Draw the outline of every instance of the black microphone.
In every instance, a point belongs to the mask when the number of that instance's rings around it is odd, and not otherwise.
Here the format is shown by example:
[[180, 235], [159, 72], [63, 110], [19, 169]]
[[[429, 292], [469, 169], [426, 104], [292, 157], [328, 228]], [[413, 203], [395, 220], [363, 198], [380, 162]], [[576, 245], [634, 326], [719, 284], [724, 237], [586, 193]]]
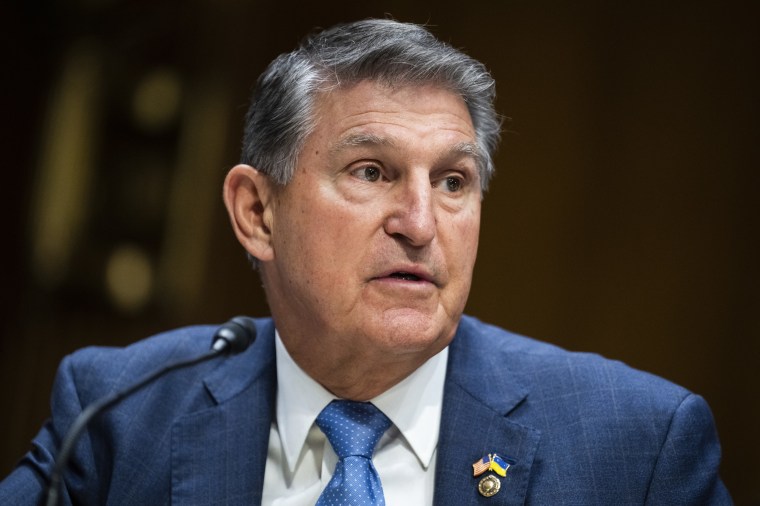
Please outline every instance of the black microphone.
[[214, 335], [211, 349], [232, 354], [237, 354], [246, 350], [253, 342], [256, 336], [256, 329], [253, 319], [243, 316], [238, 316], [233, 318], [221, 326]]
[[222, 325], [214, 334], [210, 351], [194, 358], [182, 360], [166, 366], [147, 375], [132, 385], [108, 395], [93, 403], [83, 410], [75, 420], [65, 437], [55, 462], [48, 487], [46, 506], [58, 506], [61, 483], [61, 478], [76, 443], [84, 430], [91, 420], [103, 411], [110, 408], [137, 391], [169, 372], [201, 363], [221, 355], [237, 354], [246, 350], [254, 342], [256, 335], [256, 328], [252, 319], [244, 316], [237, 316]]

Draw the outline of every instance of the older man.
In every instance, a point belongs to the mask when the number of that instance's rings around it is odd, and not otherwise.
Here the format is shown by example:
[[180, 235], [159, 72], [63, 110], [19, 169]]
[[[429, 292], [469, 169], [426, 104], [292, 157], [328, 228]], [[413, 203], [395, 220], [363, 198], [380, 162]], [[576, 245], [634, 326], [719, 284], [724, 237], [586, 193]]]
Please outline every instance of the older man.
[[[422, 27], [385, 20], [370, 20], [332, 28], [308, 38], [298, 49], [275, 60], [259, 79], [247, 119], [243, 163], [230, 170], [224, 185], [224, 198], [235, 234], [260, 272], [273, 317], [256, 321], [259, 337], [251, 348], [237, 356], [172, 374], [98, 418], [76, 449], [65, 482], [65, 501], [78, 504], [477, 504], [730, 504], [730, 498], [718, 476], [720, 451], [710, 411], [702, 398], [663, 380], [592, 355], [571, 353], [507, 332], [462, 315], [469, 291], [477, 249], [482, 194], [493, 171], [492, 156], [499, 136], [499, 120], [493, 109], [494, 82], [481, 64], [434, 38]], [[155, 337], [122, 350], [85, 350], [67, 358], [61, 366], [53, 397], [53, 415], [16, 471], [0, 487], [0, 499], [31, 503], [40, 498], [61, 438], [82, 407], [170, 360], [199, 354], [208, 345], [214, 327], [193, 327]]]

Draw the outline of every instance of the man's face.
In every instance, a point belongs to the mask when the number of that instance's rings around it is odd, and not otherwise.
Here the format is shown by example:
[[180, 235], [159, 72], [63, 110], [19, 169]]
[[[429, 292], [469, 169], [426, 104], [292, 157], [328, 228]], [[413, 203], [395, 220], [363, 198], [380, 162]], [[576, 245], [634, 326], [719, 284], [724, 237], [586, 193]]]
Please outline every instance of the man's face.
[[274, 258], [262, 264], [262, 275], [273, 315], [289, 352], [298, 360], [316, 360], [315, 354], [370, 359], [418, 355], [423, 361], [445, 347], [453, 336], [469, 292], [478, 242], [481, 202], [481, 187], [474, 130], [466, 105], [457, 94], [430, 85], [391, 88], [365, 80], [353, 86], [321, 95], [316, 105], [316, 128], [306, 140], [292, 181], [276, 191], [268, 219]]

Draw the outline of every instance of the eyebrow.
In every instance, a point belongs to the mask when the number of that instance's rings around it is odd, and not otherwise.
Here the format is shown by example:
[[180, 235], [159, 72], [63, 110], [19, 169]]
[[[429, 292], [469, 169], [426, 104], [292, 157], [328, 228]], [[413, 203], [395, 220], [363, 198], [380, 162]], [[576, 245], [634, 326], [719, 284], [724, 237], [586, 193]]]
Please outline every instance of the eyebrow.
[[[333, 155], [347, 148], [366, 146], [383, 146], [392, 148], [397, 146], [393, 139], [383, 137], [370, 133], [359, 133], [350, 135], [342, 139], [328, 149], [331, 155]], [[480, 170], [485, 166], [486, 158], [477, 144], [470, 142], [460, 142], [453, 146], [438, 159], [444, 160], [448, 158], [465, 156], [474, 159]]]
[[330, 147], [329, 152], [332, 154], [338, 153], [344, 149], [352, 147], [369, 146], [381, 146], [396, 147], [394, 140], [369, 133], [359, 133], [350, 135], [341, 139], [334, 145]]
[[478, 145], [471, 142], [461, 142], [452, 147], [449, 151], [449, 156], [467, 156], [474, 159], [479, 169], [484, 169], [486, 165], [486, 158]]

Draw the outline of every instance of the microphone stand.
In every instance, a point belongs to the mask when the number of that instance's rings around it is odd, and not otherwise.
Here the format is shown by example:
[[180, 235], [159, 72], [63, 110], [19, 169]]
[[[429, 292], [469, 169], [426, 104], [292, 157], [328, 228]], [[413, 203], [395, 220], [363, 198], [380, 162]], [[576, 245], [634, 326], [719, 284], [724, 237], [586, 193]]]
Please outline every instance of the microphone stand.
[[255, 340], [256, 327], [246, 317], [235, 317], [219, 329], [215, 334], [211, 350], [202, 355], [174, 363], [148, 374], [137, 382], [121, 390], [115, 392], [87, 406], [78, 416], [67, 433], [57, 457], [50, 479], [48, 487], [46, 506], [58, 506], [61, 483], [61, 478], [76, 443], [84, 430], [92, 419], [103, 411], [113, 406], [155, 380], [172, 371], [190, 366], [230, 353], [238, 353], [246, 349]]

